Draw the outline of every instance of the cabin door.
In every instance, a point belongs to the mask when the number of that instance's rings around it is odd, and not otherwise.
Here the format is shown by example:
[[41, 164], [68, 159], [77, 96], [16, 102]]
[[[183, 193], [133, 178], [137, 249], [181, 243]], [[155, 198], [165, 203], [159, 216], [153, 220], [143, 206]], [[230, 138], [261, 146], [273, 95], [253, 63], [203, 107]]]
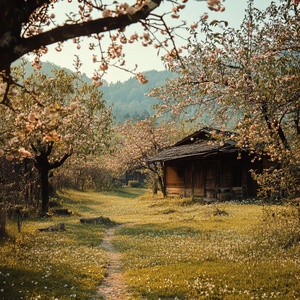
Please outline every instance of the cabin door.
[[217, 171], [217, 167], [216, 163], [205, 163], [206, 176], [205, 181], [205, 197], [210, 198], [215, 198], [216, 196], [216, 181], [217, 177], [216, 175]]
[[194, 166], [194, 175], [193, 179], [194, 185], [194, 196], [202, 197], [206, 197], [210, 198], [215, 197], [216, 177], [216, 168], [217, 166], [215, 162], [196, 162]]

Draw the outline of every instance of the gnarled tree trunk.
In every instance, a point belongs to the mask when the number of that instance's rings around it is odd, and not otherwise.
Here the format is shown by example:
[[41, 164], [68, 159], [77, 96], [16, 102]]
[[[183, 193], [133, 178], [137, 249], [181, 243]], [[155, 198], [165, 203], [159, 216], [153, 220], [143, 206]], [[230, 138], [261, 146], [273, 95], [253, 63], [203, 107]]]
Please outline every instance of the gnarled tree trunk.
[[67, 153], [58, 161], [51, 163], [49, 161], [49, 157], [52, 151], [53, 144], [52, 142], [45, 145], [40, 143], [37, 147], [33, 145], [30, 145], [36, 154], [35, 159], [35, 167], [39, 170], [41, 190], [42, 206], [41, 210], [42, 214], [46, 214], [48, 212], [49, 196], [50, 192], [49, 191], [49, 171], [56, 168], [60, 167], [72, 153]]

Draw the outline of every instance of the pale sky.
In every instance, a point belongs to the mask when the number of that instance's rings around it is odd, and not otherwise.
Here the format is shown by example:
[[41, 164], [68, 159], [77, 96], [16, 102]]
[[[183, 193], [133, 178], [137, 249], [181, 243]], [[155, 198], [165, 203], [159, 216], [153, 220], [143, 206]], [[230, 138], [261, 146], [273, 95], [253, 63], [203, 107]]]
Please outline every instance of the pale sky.
[[[206, 1], [202, 2], [198, 2], [194, 0], [189, 0], [188, 4], [181, 14], [182, 19], [186, 20], [192, 24], [194, 20], [198, 20], [204, 13], [209, 13], [209, 20], [219, 19], [228, 21], [230, 26], [239, 26], [244, 16], [245, 9], [247, 5], [247, 0], [226, 0], [224, 3], [226, 12], [218, 13], [211, 12], [207, 7]], [[85, 47], [82, 47], [82, 50], [77, 50], [72, 41], [63, 43], [63, 51], [59, 53], [54, 50], [56, 45], [49, 46], [49, 52], [42, 60], [53, 62], [54, 64], [74, 70], [73, 63], [75, 55], [79, 55], [83, 65], [81, 69], [82, 72], [87, 74], [87, 76], [92, 77], [95, 68], [98, 66], [92, 62], [92, 52]], [[134, 68], [135, 64], [139, 64], [137, 70], [141, 72], [149, 70], [164, 70], [163, 64], [160, 58], [161, 55], [157, 55], [157, 51], [153, 46], [143, 47], [137, 42], [133, 44], [123, 46], [126, 52], [126, 64], [130, 70], [130, 68]], [[109, 82], [124, 81], [133, 76], [132, 74], [111, 67], [104, 79]], [[255, 0], [255, 6], [262, 9], [272, 2], [268, 0]], [[130, 32], [141, 32], [143, 28], [138, 24], [132, 24], [127, 30]], [[164, 2], [162, 5], [156, 12], [157, 13], [164, 11]], [[82, 38], [83, 40], [90, 41], [88, 38]]]

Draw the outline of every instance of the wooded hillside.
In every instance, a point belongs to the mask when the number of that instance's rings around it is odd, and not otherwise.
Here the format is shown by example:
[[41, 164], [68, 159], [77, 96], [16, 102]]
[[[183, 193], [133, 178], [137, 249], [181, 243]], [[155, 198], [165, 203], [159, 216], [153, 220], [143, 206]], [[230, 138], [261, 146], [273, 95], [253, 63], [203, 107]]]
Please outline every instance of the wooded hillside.
[[108, 105], [113, 105], [113, 113], [116, 118], [116, 122], [122, 122], [126, 119], [130, 118], [134, 120], [142, 119], [153, 114], [154, 112], [152, 106], [158, 103], [158, 99], [145, 96], [145, 94], [149, 93], [152, 88], [157, 87], [163, 86], [168, 78], [175, 78], [176, 74], [168, 71], [157, 71], [153, 70], [151, 71], [145, 72], [145, 75], [148, 79], [148, 83], [141, 85], [135, 78], [131, 78], [124, 82], [119, 82], [100, 87], [104, 94], [103, 98], [106, 100]]
[[[115, 122], [119, 123], [123, 123], [126, 119], [130, 118], [134, 120], [139, 120], [151, 115], [154, 113], [152, 106], [158, 103], [157, 99], [145, 96], [145, 94], [149, 93], [152, 88], [163, 86], [167, 79], [171, 79], [176, 77], [176, 74], [168, 71], [158, 71], [152, 70], [144, 73], [148, 80], [148, 83], [141, 85], [137, 79], [133, 77], [124, 82], [106, 83], [99, 88], [103, 93], [103, 99], [107, 101], [107, 106], [113, 106], [113, 113], [115, 117]], [[49, 62], [43, 62], [41, 71], [45, 74], [52, 75], [52, 69], [60, 69], [61, 67]], [[33, 73], [33, 68], [30, 63], [25, 65], [25, 71], [28, 76]], [[82, 78], [84, 82], [91, 83], [93, 80], [84, 74], [83, 73]], [[73, 71], [63, 68], [65, 70], [70, 73]]]

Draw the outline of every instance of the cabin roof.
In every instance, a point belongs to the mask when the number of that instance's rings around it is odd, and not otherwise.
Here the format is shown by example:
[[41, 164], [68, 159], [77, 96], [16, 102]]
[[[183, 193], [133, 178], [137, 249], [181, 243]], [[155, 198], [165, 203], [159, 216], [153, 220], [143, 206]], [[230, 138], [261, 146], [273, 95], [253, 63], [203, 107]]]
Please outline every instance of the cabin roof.
[[194, 143], [198, 141], [209, 140], [214, 140], [216, 139], [212, 137], [215, 135], [218, 135], [223, 137], [226, 139], [230, 139], [231, 136], [236, 134], [236, 133], [229, 131], [224, 131], [217, 129], [209, 127], [205, 127], [193, 133], [179, 141], [174, 144], [173, 146], [177, 146], [181, 145]]
[[[180, 159], [190, 157], [206, 157], [220, 153], [230, 153], [238, 151], [233, 140], [228, 139], [234, 133], [227, 131], [222, 131], [215, 129], [206, 127], [197, 131], [181, 140], [172, 146], [164, 149], [156, 155], [149, 159], [148, 160], [149, 163], [152, 163], [160, 161], [166, 161]], [[213, 136], [214, 134], [221, 135], [225, 138], [226, 142], [214, 139]]]
[[234, 143], [227, 143], [220, 146], [220, 142], [203, 141], [198, 143], [182, 145], [170, 147], [163, 150], [153, 157], [148, 160], [149, 164], [150, 163], [161, 161], [166, 161], [180, 159], [190, 157], [206, 157], [217, 154], [226, 153], [232, 153], [238, 151]]

